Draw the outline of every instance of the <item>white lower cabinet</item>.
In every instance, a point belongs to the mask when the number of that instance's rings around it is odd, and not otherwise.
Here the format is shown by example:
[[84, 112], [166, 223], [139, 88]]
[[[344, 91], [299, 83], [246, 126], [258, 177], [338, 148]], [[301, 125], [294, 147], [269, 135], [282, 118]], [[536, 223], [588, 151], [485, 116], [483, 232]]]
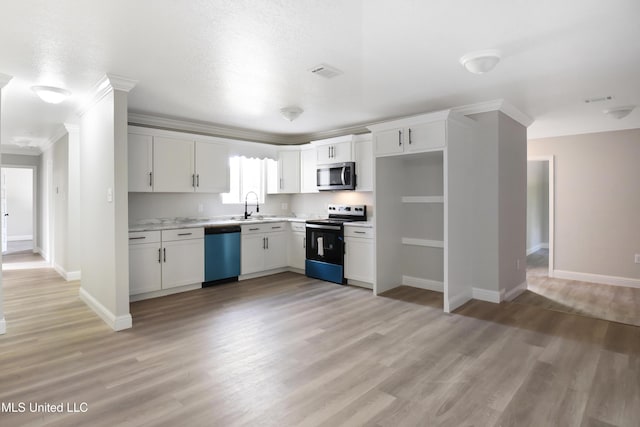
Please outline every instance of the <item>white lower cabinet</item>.
[[201, 283], [204, 279], [204, 228], [182, 229], [129, 233], [129, 294], [134, 295], [175, 288], [187, 285]]
[[305, 268], [306, 252], [306, 232], [305, 223], [292, 222], [290, 223], [291, 229], [289, 236], [288, 261], [289, 266], [297, 269], [304, 270]]
[[355, 227], [346, 225], [344, 229], [345, 241], [345, 257], [344, 266], [346, 279], [361, 282], [368, 284], [372, 284], [374, 280], [373, 274], [374, 266], [374, 256], [373, 229], [362, 227]]
[[245, 275], [278, 268], [282, 268], [287, 266], [287, 235], [285, 227], [285, 223], [264, 223], [258, 224], [242, 225], [241, 240], [241, 274]]

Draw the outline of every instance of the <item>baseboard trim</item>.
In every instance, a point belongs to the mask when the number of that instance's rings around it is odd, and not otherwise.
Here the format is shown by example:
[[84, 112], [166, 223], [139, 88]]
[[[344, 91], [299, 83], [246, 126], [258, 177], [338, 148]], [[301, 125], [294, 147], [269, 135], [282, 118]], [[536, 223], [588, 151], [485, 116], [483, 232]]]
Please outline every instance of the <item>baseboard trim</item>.
[[524, 282], [514, 288], [510, 290], [505, 292], [503, 300], [510, 301], [511, 301], [527, 290], [527, 281], [525, 280]]
[[489, 290], [474, 287], [472, 290], [472, 298], [478, 300], [494, 303], [499, 303], [502, 299], [502, 292]]
[[130, 295], [129, 301], [132, 302], [148, 299], [161, 297], [178, 293], [185, 292], [202, 288], [202, 283], [196, 283], [187, 285], [182, 286], [143, 293]]
[[33, 235], [15, 235], [13, 236], [7, 236], [7, 241], [18, 241], [29, 240], [33, 240]]
[[443, 282], [432, 280], [415, 277], [402, 275], [402, 285], [428, 290], [439, 292], [444, 292], [444, 286]]
[[105, 307], [89, 293], [85, 289], [81, 287], [79, 292], [79, 296], [81, 300], [105, 322], [109, 326], [115, 331], [118, 331], [131, 328], [132, 326], [132, 318], [129, 312], [125, 315], [117, 316]]
[[0, 319], [0, 335], [2, 335], [6, 333], [6, 322], [4, 317]]
[[640, 288], [640, 279], [628, 278], [623, 277], [584, 273], [560, 270], [553, 270], [552, 277], [567, 280], [583, 281], [586, 282], [615, 286], [636, 288]]
[[48, 253], [43, 250], [42, 248], [38, 247], [34, 247], [34, 253], [36, 253], [40, 254], [43, 259], [48, 262], [49, 262], [49, 258]]
[[81, 280], [81, 271], [74, 271], [68, 272], [63, 268], [59, 265], [54, 263], [53, 267], [56, 272], [67, 281], [72, 281]]
[[451, 313], [458, 308], [463, 305], [471, 299], [467, 294], [461, 294], [445, 300], [445, 312]]
[[549, 243], [541, 243], [540, 246], [541, 249], [549, 249]]

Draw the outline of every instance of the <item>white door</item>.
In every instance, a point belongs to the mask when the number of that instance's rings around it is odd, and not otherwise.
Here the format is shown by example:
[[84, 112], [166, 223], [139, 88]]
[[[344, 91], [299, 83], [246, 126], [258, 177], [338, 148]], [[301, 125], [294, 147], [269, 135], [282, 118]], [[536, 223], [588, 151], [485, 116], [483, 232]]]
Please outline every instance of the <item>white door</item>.
[[241, 274], [248, 274], [258, 272], [264, 270], [264, 255], [266, 244], [265, 236], [262, 234], [249, 234], [247, 235], [242, 235], [241, 240]]
[[195, 142], [196, 192], [215, 193], [222, 193], [229, 192], [229, 170], [228, 151], [226, 146], [221, 144], [200, 142]]
[[183, 240], [163, 242], [162, 285], [163, 289], [204, 282], [204, 238], [200, 239]]
[[162, 263], [160, 242], [149, 243], [129, 245], [129, 294], [133, 295], [148, 292], [157, 291], [161, 289], [161, 267]]
[[266, 237], [266, 248], [264, 258], [264, 269], [266, 270], [284, 267], [287, 265], [287, 237], [286, 233], [270, 233], [265, 235]]
[[278, 163], [280, 180], [279, 185], [279, 193], [300, 193], [300, 155], [299, 151], [284, 151], [279, 153], [279, 159]]
[[194, 192], [195, 186], [194, 155], [194, 143], [193, 141], [159, 137], [154, 137], [153, 156], [154, 191], [159, 192]]
[[393, 154], [402, 153], [404, 150], [403, 146], [404, 140], [404, 129], [400, 128], [385, 130], [380, 132], [376, 132], [373, 136], [374, 149], [376, 153], [376, 156], [383, 156], [386, 154]]
[[300, 193], [313, 193], [318, 192], [317, 185], [317, 177], [316, 154], [315, 147], [302, 149], [300, 153], [301, 171], [301, 184]]
[[288, 266], [302, 270], [306, 269], [305, 268], [305, 262], [306, 258], [305, 249], [305, 243], [306, 238], [304, 232], [291, 232], [289, 236]]
[[2, 222], [1, 226], [2, 238], [2, 252], [7, 252], [7, 224], [8, 218], [7, 205], [6, 182], [5, 169], [1, 169], [1, 185], [0, 183], [1, 192], [0, 196], [1, 200], [1, 208]]
[[444, 120], [434, 122], [413, 126], [407, 129], [405, 150], [411, 152], [417, 152], [446, 146], [446, 121]]
[[128, 134], [128, 183], [130, 192], [149, 192], [153, 191], [153, 137], [148, 135]]

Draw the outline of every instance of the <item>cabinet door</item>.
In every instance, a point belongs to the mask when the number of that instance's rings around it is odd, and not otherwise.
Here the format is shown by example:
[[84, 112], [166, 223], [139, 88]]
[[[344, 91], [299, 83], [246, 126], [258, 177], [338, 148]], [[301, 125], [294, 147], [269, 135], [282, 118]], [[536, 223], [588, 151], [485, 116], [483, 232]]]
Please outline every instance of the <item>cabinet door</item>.
[[301, 150], [300, 154], [301, 168], [301, 184], [300, 193], [313, 193], [318, 192], [317, 187], [317, 179], [316, 152], [315, 148], [306, 148]]
[[213, 193], [224, 193], [229, 191], [229, 164], [228, 151], [226, 146], [222, 144], [202, 142], [195, 142], [195, 149], [196, 192]]
[[396, 128], [393, 129], [377, 132], [373, 135], [374, 147], [376, 156], [378, 156], [401, 153], [405, 150], [403, 148], [404, 128]]
[[436, 148], [444, 147], [446, 142], [446, 121], [444, 120], [408, 127], [406, 136], [407, 142], [405, 146], [405, 151], [410, 152], [416, 152], [428, 150]]
[[153, 161], [154, 177], [154, 191], [159, 192], [194, 192], [194, 143], [193, 141], [159, 137], [154, 137]]
[[348, 162], [352, 161], [353, 157], [352, 152], [352, 142], [348, 141], [337, 143], [333, 144], [331, 163], [339, 163]]
[[305, 249], [306, 240], [305, 233], [296, 232], [292, 232], [289, 236], [288, 263], [289, 266], [297, 269], [304, 270], [305, 268], [305, 262], [306, 258]]
[[355, 150], [356, 174], [356, 191], [373, 191], [373, 160], [372, 141], [361, 141], [355, 143], [354, 152]]
[[163, 242], [162, 287], [164, 289], [204, 282], [204, 239], [192, 239], [190, 240], [183, 240]]
[[316, 146], [316, 159], [317, 165], [335, 163], [332, 157], [333, 144], [327, 144], [323, 145]]
[[278, 163], [279, 171], [279, 193], [300, 193], [300, 155], [299, 151], [284, 151], [279, 153], [279, 159]]
[[133, 295], [160, 290], [161, 288], [161, 246], [159, 242], [141, 244], [129, 245], [129, 294]]
[[277, 233], [271, 233], [265, 234], [266, 240], [266, 249], [264, 252], [264, 270], [279, 268], [287, 266], [288, 259], [287, 258], [287, 233], [279, 232]]
[[349, 238], [345, 238], [345, 278], [355, 280], [367, 283], [373, 283], [374, 255], [372, 239]]
[[133, 192], [149, 192], [153, 191], [153, 137], [148, 135], [128, 134], [128, 191]]
[[254, 234], [244, 235], [241, 236], [241, 274], [248, 274], [258, 272], [264, 270], [264, 256], [266, 243], [264, 234]]

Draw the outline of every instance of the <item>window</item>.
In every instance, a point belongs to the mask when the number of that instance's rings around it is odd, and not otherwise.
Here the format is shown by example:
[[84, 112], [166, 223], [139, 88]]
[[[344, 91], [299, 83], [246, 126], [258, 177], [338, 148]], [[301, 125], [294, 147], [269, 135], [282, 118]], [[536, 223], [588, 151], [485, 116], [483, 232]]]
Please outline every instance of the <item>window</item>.
[[[230, 193], [222, 193], [222, 203], [227, 204], [240, 204], [244, 203], [246, 194], [251, 191], [255, 192], [258, 196], [259, 202], [263, 204], [265, 200], [265, 194], [266, 160], [242, 157], [230, 157]], [[252, 195], [250, 201], [256, 202]]]

